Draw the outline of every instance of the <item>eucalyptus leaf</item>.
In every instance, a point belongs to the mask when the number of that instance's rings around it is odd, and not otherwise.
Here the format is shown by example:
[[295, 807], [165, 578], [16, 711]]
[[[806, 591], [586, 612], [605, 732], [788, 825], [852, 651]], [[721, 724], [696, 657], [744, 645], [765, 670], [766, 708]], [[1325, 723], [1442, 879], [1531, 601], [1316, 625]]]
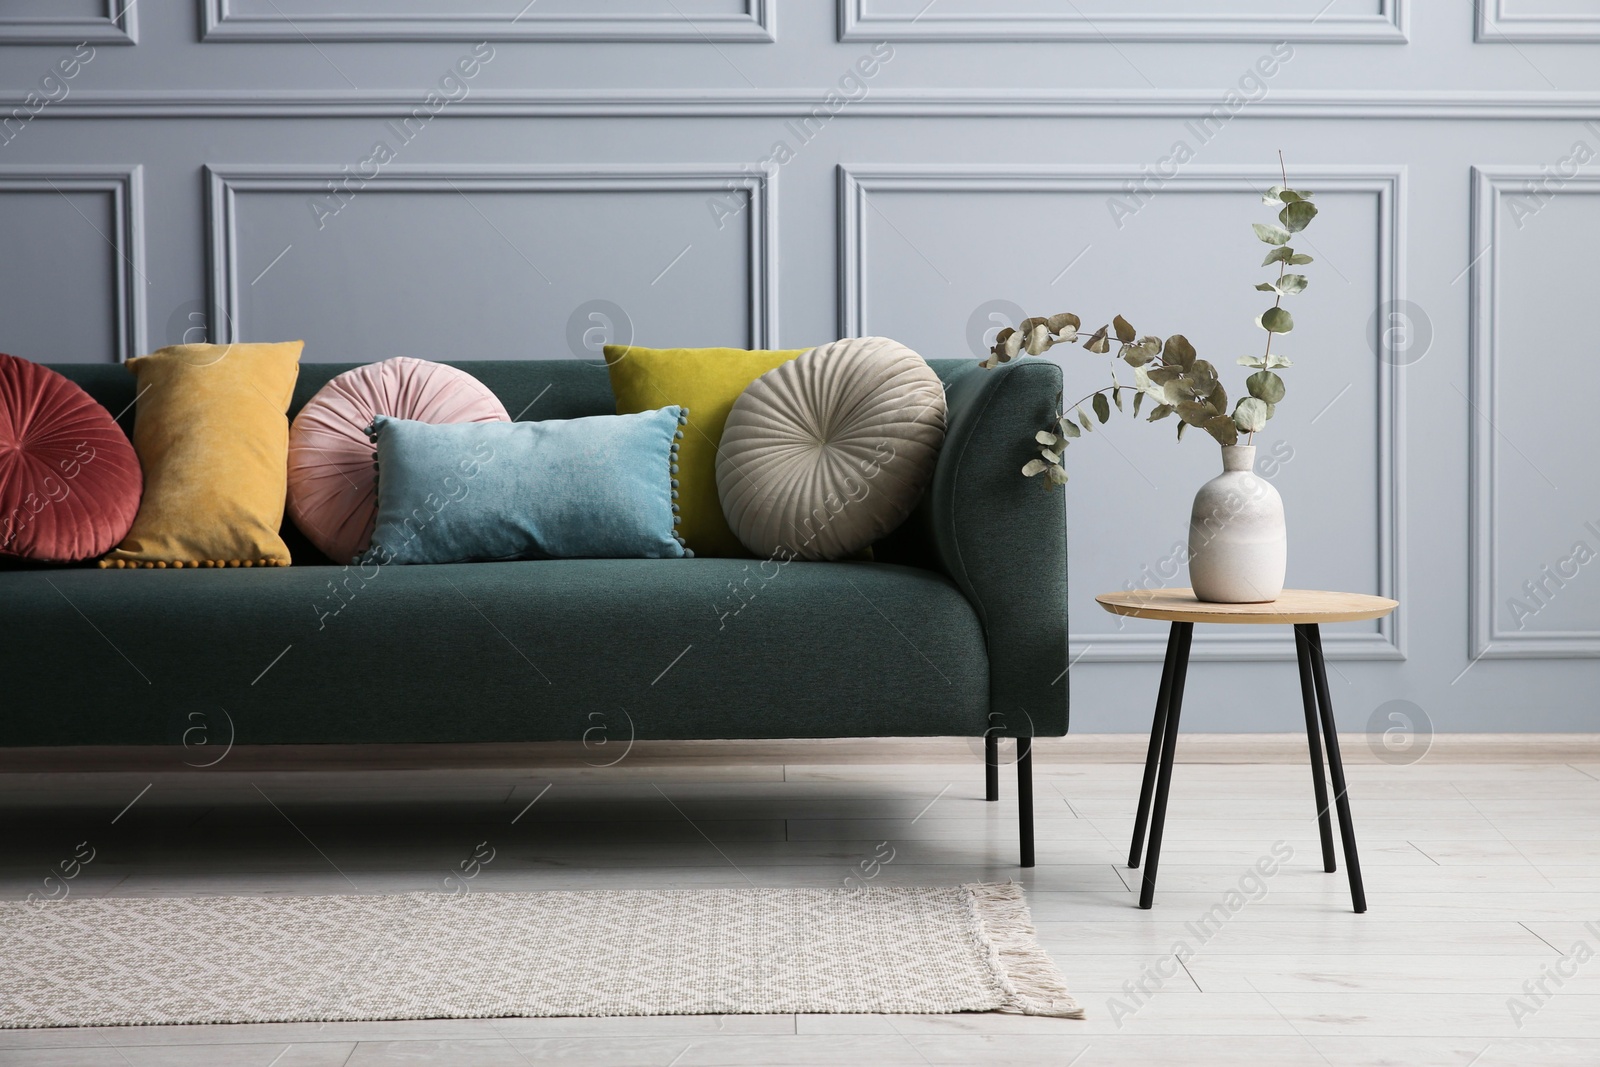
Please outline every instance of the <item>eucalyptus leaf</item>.
[[1294, 254], [1293, 249], [1286, 246], [1272, 249], [1265, 258], [1262, 263], [1262, 267], [1278, 262], [1288, 262]]
[[1297, 266], [1311, 263], [1315, 260], [1309, 255], [1296, 253], [1288, 257], [1286, 261], [1288, 264]]
[[1254, 287], [1257, 291], [1268, 292], [1278, 292], [1277, 288], [1273, 283], [1267, 282], [1259, 283]]
[[1118, 315], [1113, 319], [1113, 324], [1118, 340], [1126, 344], [1134, 341], [1137, 336], [1137, 331], [1124, 317]]
[[1182, 377], [1184, 373], [1183, 367], [1178, 365], [1172, 365], [1155, 368], [1147, 372], [1148, 379], [1157, 386], [1164, 386]]
[[1069, 417], [1063, 416], [1058, 419], [1057, 425], [1061, 432], [1061, 437], [1075, 439], [1081, 437], [1081, 432], [1076, 423], [1072, 421]]
[[1048, 327], [1044, 322], [1040, 321], [1035, 324], [1029, 332], [1027, 344], [1027, 351], [1029, 355], [1038, 356], [1047, 351], [1054, 343]]
[[1051, 467], [1047, 469], [1048, 480], [1051, 486], [1061, 486], [1067, 484], [1068, 480], [1068, 476], [1064, 468], [1060, 467]]
[[1045, 461], [1054, 465], [1059, 465], [1062, 461], [1062, 453], [1051, 449], [1041, 449], [1041, 456]]
[[1283, 202], [1282, 195], [1288, 191], [1285, 186], [1279, 185], [1274, 185], [1262, 195], [1262, 203], [1268, 205], [1275, 206]]
[[1198, 384], [1202, 382], [1215, 382], [1218, 377], [1215, 367], [1208, 360], [1196, 359], [1186, 371], [1186, 376], [1194, 380], [1197, 384], [1197, 391], [1203, 391], [1198, 389]]
[[1077, 315], [1070, 313], [1059, 313], [1049, 317], [1046, 323], [1052, 333], [1059, 334], [1069, 331], [1075, 333], [1081, 325], [1081, 321]]
[[1124, 344], [1118, 354], [1126, 363], [1136, 368], [1141, 367], [1151, 362], [1160, 354], [1161, 346], [1158, 339], [1146, 337], [1135, 343]]
[[1291, 294], [1297, 294], [1304, 291], [1308, 285], [1308, 280], [1304, 275], [1296, 274], [1286, 274], [1281, 277], [1276, 285], [1277, 291], [1286, 295]]
[[1279, 194], [1278, 198], [1280, 203], [1287, 204], [1299, 201], [1304, 199], [1301, 194], [1293, 190], [1283, 189]]
[[1289, 312], [1279, 307], [1275, 307], [1267, 310], [1257, 319], [1257, 323], [1264, 329], [1272, 333], [1285, 334], [1292, 331], [1294, 326], [1293, 319]]
[[1267, 403], [1253, 396], [1241, 399], [1235, 410], [1232, 420], [1239, 431], [1246, 433], [1255, 433], [1264, 428], [1267, 420]]
[[1238, 429], [1232, 418], [1225, 415], [1216, 415], [1201, 425], [1207, 432], [1223, 446], [1229, 446], [1237, 444], [1238, 438]]
[[1196, 357], [1195, 349], [1182, 334], [1174, 334], [1166, 339], [1163, 349], [1163, 357], [1164, 361], [1186, 369], [1193, 363]]
[[1027, 477], [1034, 477], [1046, 470], [1049, 466], [1043, 459], [1034, 459], [1027, 462], [1022, 469], [1022, 474]]
[[1224, 414], [1227, 408], [1228, 394], [1220, 381], [1215, 381], [1206, 397], [1206, 401], [1216, 414]]
[[1094, 412], [1100, 423], [1104, 424], [1110, 420], [1110, 404], [1105, 394], [1101, 392], [1094, 395], [1092, 402]]
[[1198, 401], [1185, 401], [1177, 405], [1177, 415], [1184, 421], [1196, 425], [1203, 425], [1216, 414], [1209, 404]]
[[1242, 366], [1256, 368], [1260, 368], [1267, 365], [1266, 361], [1262, 357], [1252, 356], [1239, 357], [1236, 361], [1237, 365]]
[[1110, 351], [1109, 336], [1109, 328], [1103, 325], [1082, 345], [1087, 350], [1097, 354], [1106, 354]]
[[[1139, 391], [1139, 396], [1148, 395], [1158, 403], [1165, 403], [1165, 386], [1154, 379], [1153, 372], [1147, 372], [1142, 368], [1137, 368], [1135, 372], [1136, 387]], [[1171, 368], [1174, 372], [1181, 373], [1177, 368]], [[1157, 368], [1158, 372], [1163, 368]]]
[[1176, 410], [1172, 405], [1161, 404], [1154, 408], [1147, 421], [1150, 422], [1160, 421], [1170, 415]]
[[1251, 396], [1270, 404], [1275, 404], [1281, 401], [1287, 390], [1281, 376], [1269, 370], [1261, 370], [1247, 377], [1247, 387]]
[[1182, 440], [1185, 430], [1189, 424], [1180, 420], [1177, 427], [1177, 432], [1176, 439], [1180, 441]]
[[1289, 240], [1291, 236], [1289, 231], [1281, 227], [1269, 224], [1252, 223], [1252, 227], [1258, 238], [1265, 243], [1278, 246], [1285, 245]]
[[1048, 431], [1038, 431], [1035, 436], [1035, 439], [1038, 443], [1047, 447], [1055, 447], [1062, 441], [1059, 436]]
[[1014, 332], [1007, 337], [1002, 349], [999, 354], [1002, 362], [1008, 361], [1018, 355], [1022, 349], [1023, 335], [1019, 332]]
[[1111, 399], [1118, 411], [1124, 411], [1124, 406], [1121, 394], [1123, 389], [1119, 386], [1114, 386], [1111, 392]]
[[1266, 369], [1272, 369], [1280, 367], [1288, 367], [1293, 365], [1291, 360], [1284, 356], [1273, 354], [1267, 358], [1266, 365]]
[[1084, 412], [1081, 406], [1076, 409], [1078, 419], [1078, 423], [1085, 432], [1093, 432], [1093, 424], [1088, 414]]
[[1132, 416], [1137, 418], [1140, 412], [1141, 405], [1146, 393], [1142, 391], [1136, 391], [1134, 395], [1132, 410]]
[[1318, 213], [1316, 206], [1308, 201], [1298, 200], [1287, 204], [1279, 214], [1279, 219], [1290, 233], [1299, 232], [1303, 230], [1308, 226]]

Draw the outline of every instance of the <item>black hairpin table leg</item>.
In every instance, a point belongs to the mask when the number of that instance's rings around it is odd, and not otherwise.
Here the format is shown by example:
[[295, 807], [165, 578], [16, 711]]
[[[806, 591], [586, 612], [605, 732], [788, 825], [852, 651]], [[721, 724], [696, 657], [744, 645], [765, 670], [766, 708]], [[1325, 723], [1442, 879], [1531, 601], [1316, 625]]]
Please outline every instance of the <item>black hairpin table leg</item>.
[[1193, 627], [1191, 622], [1174, 622], [1173, 635], [1176, 645], [1155, 795], [1141, 885], [1140, 909], [1152, 908], [1177, 738]]
[[1325, 871], [1331, 873], [1337, 870], [1332, 833], [1330, 807], [1326, 784], [1322, 747], [1320, 741], [1321, 728], [1311, 660], [1311, 643], [1301, 626], [1296, 625], [1294, 632], [1309, 751], [1323, 860]]
[[1333, 715], [1319, 628], [1316, 624], [1297, 625], [1297, 645], [1302, 635], [1307, 644], [1321, 720], [1343, 849], [1350, 885], [1354, 912], [1363, 914], [1367, 908], [1346, 784]]
[[1170, 627], [1163, 670], [1154, 715], [1128, 863], [1129, 868], [1138, 868], [1142, 854], [1167, 718], [1167, 710], [1171, 692], [1172, 678], [1177, 646], [1177, 623]]

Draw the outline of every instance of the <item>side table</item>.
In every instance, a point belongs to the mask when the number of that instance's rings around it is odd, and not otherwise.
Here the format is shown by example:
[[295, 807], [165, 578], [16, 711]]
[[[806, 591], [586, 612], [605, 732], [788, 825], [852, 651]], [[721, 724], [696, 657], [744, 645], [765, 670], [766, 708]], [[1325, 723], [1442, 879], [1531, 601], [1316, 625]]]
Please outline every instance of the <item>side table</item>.
[[1127, 591], [1100, 595], [1096, 599], [1109, 613], [1171, 622], [1163, 671], [1159, 687], [1128, 866], [1138, 869], [1148, 827], [1139, 907], [1152, 908], [1193, 627], [1195, 623], [1242, 624], [1286, 624], [1293, 625], [1325, 872], [1336, 871], [1321, 739], [1325, 744], [1355, 913], [1366, 912], [1366, 902], [1326, 674], [1319, 624], [1374, 619], [1386, 616], [1399, 606], [1395, 600], [1369, 595], [1307, 590], [1285, 590], [1270, 603], [1227, 604], [1198, 601], [1190, 588]]

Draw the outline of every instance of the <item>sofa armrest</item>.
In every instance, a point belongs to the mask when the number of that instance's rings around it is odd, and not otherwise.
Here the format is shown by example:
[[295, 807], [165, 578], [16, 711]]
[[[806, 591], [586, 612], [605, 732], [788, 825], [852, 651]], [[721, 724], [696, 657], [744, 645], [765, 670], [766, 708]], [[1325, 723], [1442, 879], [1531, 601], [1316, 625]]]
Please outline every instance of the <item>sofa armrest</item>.
[[991, 732], [1004, 736], [1060, 736], [1068, 727], [1067, 557], [1064, 490], [1048, 487], [1043, 478], [1024, 479], [1020, 468], [1036, 454], [1029, 439], [1059, 416], [1062, 376], [1059, 366], [1046, 360], [1022, 359], [988, 371], [971, 363], [945, 375], [948, 416], [946, 436], [930, 486], [903, 531], [906, 552], [949, 576], [972, 603], [984, 627], [989, 657]]

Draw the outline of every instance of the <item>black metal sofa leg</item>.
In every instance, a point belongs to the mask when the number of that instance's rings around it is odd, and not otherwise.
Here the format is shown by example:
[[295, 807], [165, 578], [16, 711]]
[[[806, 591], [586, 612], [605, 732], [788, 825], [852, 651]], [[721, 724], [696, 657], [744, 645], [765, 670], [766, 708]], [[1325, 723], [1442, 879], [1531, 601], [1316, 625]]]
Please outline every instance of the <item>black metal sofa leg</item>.
[[1017, 741], [1018, 793], [1018, 819], [1020, 843], [1020, 866], [1026, 868], [1035, 867], [1034, 822], [1031, 764], [1031, 738], [1019, 737]]
[[998, 738], [994, 733], [985, 734], [986, 791], [986, 801], [995, 802], [999, 800], [999, 751]]

